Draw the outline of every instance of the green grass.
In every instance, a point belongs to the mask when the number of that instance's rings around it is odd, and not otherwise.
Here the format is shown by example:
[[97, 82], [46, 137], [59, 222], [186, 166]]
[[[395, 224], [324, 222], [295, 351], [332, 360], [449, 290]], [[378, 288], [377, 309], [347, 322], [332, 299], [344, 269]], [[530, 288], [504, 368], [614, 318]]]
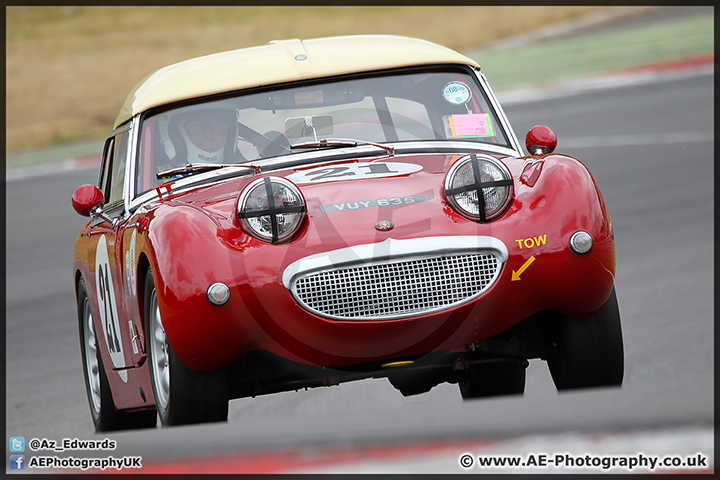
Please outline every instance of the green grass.
[[6, 157], [6, 170], [10, 170], [18, 168], [29, 167], [52, 163], [61, 162], [68, 159], [89, 155], [100, 154], [103, 147], [103, 143], [102, 139], [88, 140], [80, 142], [74, 142], [17, 153]]
[[672, 60], [714, 52], [714, 17], [704, 15], [679, 19], [632, 30], [591, 34], [571, 40], [550, 40], [510, 50], [489, 52], [474, 59], [478, 62], [496, 91], [515, 87], [545, 84], [562, 79], [633, 67], [639, 65]]

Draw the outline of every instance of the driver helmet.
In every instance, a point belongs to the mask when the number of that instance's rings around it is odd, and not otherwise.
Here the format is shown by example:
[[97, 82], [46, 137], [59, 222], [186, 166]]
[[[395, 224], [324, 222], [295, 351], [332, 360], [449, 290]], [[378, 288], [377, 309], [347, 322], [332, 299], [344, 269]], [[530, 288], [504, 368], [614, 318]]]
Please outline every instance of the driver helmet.
[[226, 161], [232, 162], [238, 152], [237, 145], [238, 134], [237, 111], [229, 105], [201, 105], [181, 108], [160, 114], [159, 126], [161, 142], [165, 153], [172, 165], [179, 165], [205, 163], [222, 163]]

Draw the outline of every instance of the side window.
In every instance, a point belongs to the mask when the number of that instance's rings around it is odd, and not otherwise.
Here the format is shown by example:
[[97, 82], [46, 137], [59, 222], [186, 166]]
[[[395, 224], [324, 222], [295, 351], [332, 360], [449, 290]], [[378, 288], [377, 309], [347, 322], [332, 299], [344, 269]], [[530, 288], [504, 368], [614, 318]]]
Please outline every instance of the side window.
[[109, 182], [112, 174], [110, 174], [113, 162], [115, 139], [114, 137], [107, 140], [104, 149], [104, 155], [101, 173], [98, 186], [103, 193], [106, 201], [106, 204], [109, 197]]
[[107, 198], [109, 204], [122, 200], [123, 196], [126, 164], [127, 164], [128, 144], [130, 134], [129, 130], [125, 130], [117, 135], [114, 140], [113, 152], [112, 157], [112, 161], [109, 165], [111, 176], [109, 180], [109, 190]]

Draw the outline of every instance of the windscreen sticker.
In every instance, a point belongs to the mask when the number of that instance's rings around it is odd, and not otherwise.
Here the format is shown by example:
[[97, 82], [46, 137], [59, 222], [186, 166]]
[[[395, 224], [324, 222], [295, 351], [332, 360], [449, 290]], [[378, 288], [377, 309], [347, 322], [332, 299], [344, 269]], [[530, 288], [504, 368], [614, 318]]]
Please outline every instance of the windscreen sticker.
[[323, 92], [320, 90], [316, 91], [301, 91], [295, 93], [295, 101], [297, 105], [320, 103], [324, 102], [323, 96]]
[[455, 105], [465, 104], [469, 101], [472, 95], [470, 88], [465, 84], [461, 82], [449, 82], [443, 89], [443, 97], [448, 102]]
[[494, 136], [489, 114], [458, 114], [447, 117], [446, 124], [449, 130], [450, 136], [454, 138], [475, 137], [487, 137]]

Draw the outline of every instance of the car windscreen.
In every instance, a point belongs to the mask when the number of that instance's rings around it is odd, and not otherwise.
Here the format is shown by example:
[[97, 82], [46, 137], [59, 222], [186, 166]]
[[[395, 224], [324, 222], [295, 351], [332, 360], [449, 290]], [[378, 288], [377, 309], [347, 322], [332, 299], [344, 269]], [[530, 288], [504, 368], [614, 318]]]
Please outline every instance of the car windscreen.
[[244, 163], [307, 151], [293, 147], [324, 140], [341, 139], [382, 144], [404, 142], [458, 140], [510, 147], [509, 140], [476, 75], [468, 66], [439, 66], [357, 74], [240, 92], [198, 104], [159, 109], [146, 115], [142, 122], [137, 170], [138, 175], [136, 192], [141, 193], [163, 182], [157, 175], [188, 164], [223, 164]]

